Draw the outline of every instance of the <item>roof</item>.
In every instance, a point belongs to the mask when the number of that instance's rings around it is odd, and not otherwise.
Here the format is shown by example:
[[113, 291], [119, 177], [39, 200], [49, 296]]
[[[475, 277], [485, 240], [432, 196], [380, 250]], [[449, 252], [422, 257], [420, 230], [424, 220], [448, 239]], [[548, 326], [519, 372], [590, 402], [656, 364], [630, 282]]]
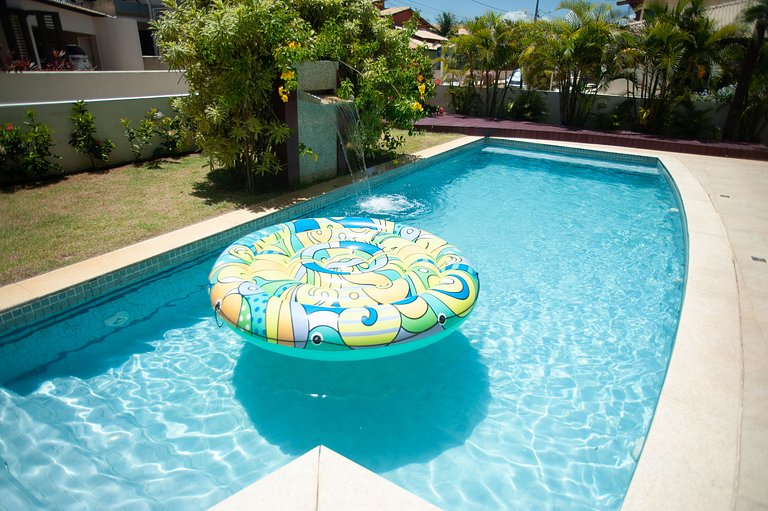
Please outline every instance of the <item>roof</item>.
[[39, 3], [61, 8], [95, 17], [114, 17], [108, 14], [91, 9], [69, 2], [62, 0], [33, 0]]
[[380, 11], [381, 16], [387, 16], [396, 14], [402, 12], [412, 10], [410, 7], [394, 7], [390, 8], [387, 8]]
[[429, 50], [438, 50], [442, 45], [439, 43], [417, 39], [415, 38], [409, 38], [409, 48], [414, 49], [418, 48], [425, 47]]
[[427, 41], [439, 41], [443, 42], [448, 40], [448, 39], [438, 34], [425, 30], [416, 30], [414, 34], [413, 34], [417, 39], [421, 39]]

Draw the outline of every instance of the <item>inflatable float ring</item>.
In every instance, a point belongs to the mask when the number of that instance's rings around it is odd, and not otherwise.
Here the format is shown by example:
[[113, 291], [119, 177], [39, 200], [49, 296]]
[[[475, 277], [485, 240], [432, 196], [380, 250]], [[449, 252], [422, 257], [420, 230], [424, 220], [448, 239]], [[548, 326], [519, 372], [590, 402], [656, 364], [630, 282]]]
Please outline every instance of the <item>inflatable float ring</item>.
[[426, 346], [446, 336], [463, 322], [474, 307], [479, 291], [478, 274], [455, 247], [438, 237], [416, 228], [378, 219], [349, 217], [302, 219], [272, 226], [243, 237], [226, 248], [215, 263], [209, 277], [209, 295], [216, 314], [239, 335], [261, 347], [304, 358], [331, 360], [367, 359], [396, 354]]

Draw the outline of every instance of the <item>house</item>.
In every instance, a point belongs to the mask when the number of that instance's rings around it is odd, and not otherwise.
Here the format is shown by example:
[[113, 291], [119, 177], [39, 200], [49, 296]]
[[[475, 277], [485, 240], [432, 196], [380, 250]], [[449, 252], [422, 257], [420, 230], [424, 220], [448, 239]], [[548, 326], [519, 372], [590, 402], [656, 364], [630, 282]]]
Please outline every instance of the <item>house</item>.
[[5, 62], [15, 62], [17, 67], [26, 70], [32, 67], [39, 69], [62, 69], [53, 52], [60, 50], [66, 50], [70, 68], [80, 70], [91, 68], [102, 70], [133, 70], [158, 69], [156, 53], [148, 23], [157, 15], [159, 6], [118, 0], [0, 0], [0, 57]]
[[417, 29], [411, 38], [409, 45], [411, 48], [424, 47], [426, 48], [430, 57], [434, 62], [434, 69], [435, 73], [442, 77], [442, 72], [443, 64], [439, 60], [442, 55], [442, 46], [447, 43], [448, 39], [436, 33], [436, 28], [410, 7], [398, 7], [386, 8], [385, 4], [385, 0], [376, 0], [371, 3], [379, 10], [382, 17], [390, 17], [393, 23], [396, 28], [401, 28], [416, 16]]
[[[751, 2], [751, 0], [705, 0], [704, 5], [708, 16], [714, 20], [716, 26], [722, 26], [737, 22], [740, 14]], [[635, 12], [635, 22], [642, 21], [644, 0], [619, 0], [616, 4], [620, 6], [627, 5]], [[666, 0], [667, 5], [671, 8], [677, 4], [677, 0]]]
[[396, 27], [402, 27], [415, 16], [417, 16], [417, 25], [420, 30], [435, 30], [435, 27], [433, 26], [410, 7], [398, 7], [386, 8], [384, 0], [373, 1], [374, 6], [379, 9], [381, 15], [391, 17]]

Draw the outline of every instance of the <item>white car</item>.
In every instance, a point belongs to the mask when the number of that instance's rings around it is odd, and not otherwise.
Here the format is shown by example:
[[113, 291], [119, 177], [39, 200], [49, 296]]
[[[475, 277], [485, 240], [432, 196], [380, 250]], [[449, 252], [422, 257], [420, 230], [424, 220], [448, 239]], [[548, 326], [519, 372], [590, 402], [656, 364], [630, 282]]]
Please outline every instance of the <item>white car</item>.
[[523, 84], [522, 77], [520, 69], [516, 69], [512, 75], [508, 76], [506, 83], [507, 87], [515, 87], [522, 88]]

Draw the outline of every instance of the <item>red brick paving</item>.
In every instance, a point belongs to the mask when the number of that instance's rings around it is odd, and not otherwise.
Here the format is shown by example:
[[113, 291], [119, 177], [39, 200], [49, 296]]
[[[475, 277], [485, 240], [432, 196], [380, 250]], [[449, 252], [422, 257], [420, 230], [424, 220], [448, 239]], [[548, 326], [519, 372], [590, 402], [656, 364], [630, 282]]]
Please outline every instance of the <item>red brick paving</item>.
[[575, 129], [561, 126], [506, 120], [487, 119], [448, 114], [426, 118], [417, 122], [416, 126], [427, 131], [457, 133], [474, 136], [489, 136], [523, 138], [554, 141], [565, 141], [609, 145], [714, 156], [768, 161], [768, 146], [761, 144], [715, 141], [681, 140], [624, 131], [609, 132], [585, 129]]

